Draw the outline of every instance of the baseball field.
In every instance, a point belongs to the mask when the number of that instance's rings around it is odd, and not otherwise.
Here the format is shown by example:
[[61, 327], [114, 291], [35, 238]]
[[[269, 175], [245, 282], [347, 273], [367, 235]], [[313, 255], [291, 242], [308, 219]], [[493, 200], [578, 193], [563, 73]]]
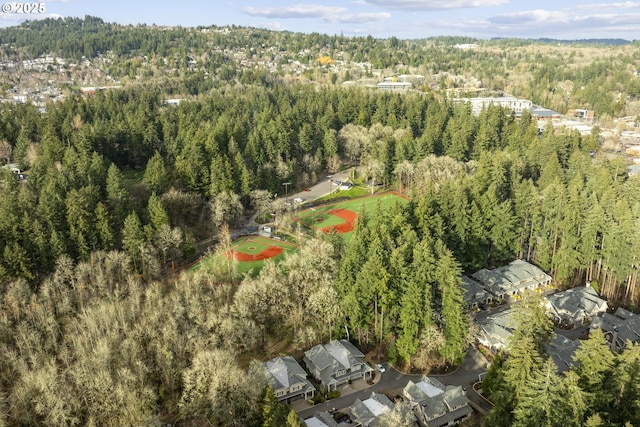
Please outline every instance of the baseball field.
[[[287, 253], [296, 250], [298, 246], [284, 241], [260, 236], [246, 236], [235, 240], [228, 251], [219, 250], [210, 254], [191, 267], [189, 271], [204, 271], [237, 277], [241, 277], [250, 272], [257, 274], [264, 264], [265, 260], [272, 259], [277, 262], [283, 259]], [[388, 209], [397, 203], [407, 204], [407, 197], [391, 192], [357, 198], [310, 208], [300, 211], [297, 219], [308, 234], [313, 235], [320, 233], [327, 233], [334, 230], [340, 234], [345, 241], [349, 240], [358, 217], [364, 212], [373, 213], [378, 202], [382, 209]]]

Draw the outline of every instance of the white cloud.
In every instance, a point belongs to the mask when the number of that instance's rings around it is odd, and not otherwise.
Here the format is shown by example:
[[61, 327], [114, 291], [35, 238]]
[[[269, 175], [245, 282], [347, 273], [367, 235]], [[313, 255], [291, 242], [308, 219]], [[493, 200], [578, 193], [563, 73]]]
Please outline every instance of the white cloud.
[[294, 6], [264, 8], [248, 7], [242, 8], [245, 13], [252, 16], [260, 16], [270, 18], [288, 19], [299, 18], [313, 18], [320, 19], [330, 23], [360, 23], [375, 22], [391, 18], [391, 14], [385, 12], [373, 13], [348, 13], [347, 9], [343, 7], [339, 7], [316, 5], [309, 5], [299, 4]]
[[625, 1], [627, 2], [596, 3], [592, 4], [588, 4], [578, 5], [573, 8], [576, 10], [593, 10], [610, 9], [614, 10], [623, 9], [640, 8], [640, 2]]
[[610, 28], [619, 25], [632, 25], [640, 29], [640, 13], [614, 14], [578, 14], [559, 11], [535, 10], [501, 14], [488, 18], [488, 21], [494, 24], [509, 26], [543, 26], [563, 24], [569, 25], [573, 28], [591, 28], [594, 30], [601, 28]]
[[418, 11], [429, 11], [454, 9], [473, 8], [492, 6], [497, 6], [509, 3], [511, 0], [365, 0], [366, 4], [379, 6], [391, 9]]
[[40, 20], [48, 18], [61, 18], [63, 16], [55, 13], [33, 14], [27, 14], [5, 13], [0, 13], [0, 26], [4, 27], [20, 25], [23, 22], [27, 20], [31, 21]]
[[375, 22], [385, 20], [390, 18], [391, 14], [383, 12], [378, 13], [361, 13], [340, 15], [328, 20], [331, 22], [342, 23], [358, 23]]
[[631, 38], [637, 38], [636, 34], [640, 34], [640, 13], [581, 13], [538, 9], [534, 10], [500, 14], [480, 20], [462, 21], [457, 22], [445, 21], [433, 22], [429, 24], [433, 27], [457, 31], [461, 33], [469, 34], [508, 37], [555, 37], [572, 39], [579, 38], [608, 38], [612, 37]]
[[294, 6], [260, 8], [254, 7], [244, 7], [243, 10], [246, 14], [253, 16], [261, 16], [266, 17], [287, 19], [292, 18], [325, 18], [347, 12], [347, 9], [343, 7], [339, 7], [305, 4], [292, 5]]

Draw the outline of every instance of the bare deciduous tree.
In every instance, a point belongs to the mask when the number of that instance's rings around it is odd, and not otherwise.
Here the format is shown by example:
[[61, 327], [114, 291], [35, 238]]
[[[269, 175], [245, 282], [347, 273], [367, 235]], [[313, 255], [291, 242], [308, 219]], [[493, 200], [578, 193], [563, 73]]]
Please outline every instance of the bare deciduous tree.
[[13, 150], [13, 147], [6, 140], [2, 140], [1, 142], [0, 140], [0, 164], [3, 164], [10, 163]]

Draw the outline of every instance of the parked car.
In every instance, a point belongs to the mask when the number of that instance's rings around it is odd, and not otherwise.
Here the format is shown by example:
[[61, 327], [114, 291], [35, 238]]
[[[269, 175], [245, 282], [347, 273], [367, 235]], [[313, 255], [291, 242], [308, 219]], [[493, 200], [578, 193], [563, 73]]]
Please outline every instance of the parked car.
[[384, 373], [386, 371], [385, 367], [381, 364], [377, 364], [374, 366], [378, 369], [380, 373]]

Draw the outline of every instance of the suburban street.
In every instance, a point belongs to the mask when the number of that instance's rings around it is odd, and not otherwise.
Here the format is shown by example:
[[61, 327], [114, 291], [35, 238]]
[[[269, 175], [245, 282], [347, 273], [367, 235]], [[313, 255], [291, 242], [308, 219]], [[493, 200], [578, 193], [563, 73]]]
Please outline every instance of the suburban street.
[[[410, 379], [415, 382], [419, 382], [423, 374], [406, 374], [398, 371], [387, 363], [383, 363], [387, 371], [382, 374], [376, 370], [376, 379], [373, 385], [369, 386], [362, 380], [349, 385], [345, 385], [337, 389], [342, 393], [341, 397], [311, 407], [304, 401], [295, 401], [293, 407], [303, 419], [309, 418], [317, 412], [329, 411], [333, 409], [343, 410], [351, 406], [356, 399], [363, 400], [369, 398], [372, 392], [383, 393], [390, 396], [399, 395]], [[486, 371], [486, 358], [474, 347], [470, 347], [461, 366], [455, 372], [444, 375], [429, 375], [436, 378], [446, 385], [459, 385], [466, 388], [468, 398], [475, 410], [479, 407], [482, 411], [487, 411], [492, 407], [483, 398], [473, 391], [473, 384], [478, 381], [478, 376]]]

